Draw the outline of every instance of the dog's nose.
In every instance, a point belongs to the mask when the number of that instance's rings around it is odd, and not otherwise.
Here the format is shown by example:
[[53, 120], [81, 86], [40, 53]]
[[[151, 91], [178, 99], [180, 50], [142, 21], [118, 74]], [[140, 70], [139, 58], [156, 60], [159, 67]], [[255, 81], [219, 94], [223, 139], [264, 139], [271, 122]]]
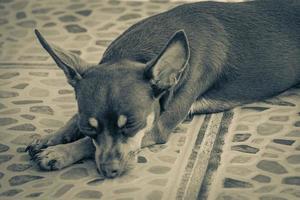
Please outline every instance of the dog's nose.
[[103, 175], [108, 178], [114, 178], [120, 174], [120, 168], [118, 164], [103, 164], [105, 165], [101, 165], [100, 168]]

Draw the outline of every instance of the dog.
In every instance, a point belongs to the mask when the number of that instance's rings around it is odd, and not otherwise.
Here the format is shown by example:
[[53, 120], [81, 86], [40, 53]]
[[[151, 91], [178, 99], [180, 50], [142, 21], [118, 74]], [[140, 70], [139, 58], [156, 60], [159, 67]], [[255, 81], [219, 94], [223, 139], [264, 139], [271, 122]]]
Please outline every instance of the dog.
[[127, 171], [139, 149], [146, 146], [165, 143], [173, 129], [190, 114], [204, 114], [224, 111], [240, 105], [264, 99], [281, 93], [300, 81], [300, 0], [261, 0], [238, 3], [202, 2], [181, 5], [166, 12], [149, 17], [133, 25], [110, 44], [99, 63], [94, 65], [84, 61], [75, 55], [47, 42], [39, 32], [35, 30], [36, 35], [41, 44], [63, 71], [69, 83], [74, 89], [78, 106], [78, 112], [66, 125], [50, 136], [44, 136], [32, 142], [27, 148], [31, 157], [37, 162], [41, 169], [50, 170], [58, 170], [84, 158], [94, 157], [99, 173], [108, 178], [112, 178], [122, 175]]

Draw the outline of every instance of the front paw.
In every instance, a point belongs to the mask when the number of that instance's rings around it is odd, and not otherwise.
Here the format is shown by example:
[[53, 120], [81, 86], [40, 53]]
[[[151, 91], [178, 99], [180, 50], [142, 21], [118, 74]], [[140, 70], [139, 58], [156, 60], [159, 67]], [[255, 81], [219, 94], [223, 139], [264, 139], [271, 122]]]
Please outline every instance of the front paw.
[[149, 132], [147, 132], [143, 138], [142, 140], [141, 147], [142, 148], [150, 146], [157, 144], [156, 143], [151, 133]]
[[31, 144], [30, 144], [26, 147], [25, 151], [29, 151], [28, 152], [31, 157], [32, 158], [43, 149], [48, 147], [48, 145], [49, 137], [45, 136], [42, 137], [38, 138], [37, 138], [33, 140]]
[[158, 128], [158, 126], [156, 126], [151, 129], [151, 130], [147, 132], [142, 140], [142, 148], [145, 147], [157, 144], [165, 144], [167, 142], [168, 138], [168, 132], [164, 131], [161, 131], [161, 128]]
[[59, 145], [60, 146], [47, 147], [49, 148], [45, 149], [42, 150], [38, 153], [34, 155], [33, 159], [41, 169], [46, 170], [58, 170], [63, 168], [69, 165], [70, 156], [68, 156], [67, 151], [64, 147]]

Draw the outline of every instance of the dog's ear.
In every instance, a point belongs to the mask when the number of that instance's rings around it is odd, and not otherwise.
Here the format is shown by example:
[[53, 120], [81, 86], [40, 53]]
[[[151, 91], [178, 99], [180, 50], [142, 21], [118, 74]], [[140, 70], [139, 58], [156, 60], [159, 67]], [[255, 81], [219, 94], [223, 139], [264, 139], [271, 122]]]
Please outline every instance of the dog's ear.
[[35, 30], [35, 33], [39, 41], [43, 47], [50, 55], [56, 63], [64, 72], [67, 78], [70, 85], [75, 86], [76, 84], [82, 77], [83, 72], [88, 68], [89, 64], [82, 60], [79, 56], [68, 51], [64, 50], [57, 46], [52, 44], [50, 46], [49, 44], [44, 38], [38, 30]]
[[158, 56], [152, 60], [148, 63], [145, 72], [145, 77], [150, 80], [151, 85], [154, 87], [154, 93], [155, 97], [159, 97], [170, 88], [176, 85], [180, 79], [188, 63], [190, 55], [190, 51], [187, 37], [183, 29], [175, 32], [169, 40]]

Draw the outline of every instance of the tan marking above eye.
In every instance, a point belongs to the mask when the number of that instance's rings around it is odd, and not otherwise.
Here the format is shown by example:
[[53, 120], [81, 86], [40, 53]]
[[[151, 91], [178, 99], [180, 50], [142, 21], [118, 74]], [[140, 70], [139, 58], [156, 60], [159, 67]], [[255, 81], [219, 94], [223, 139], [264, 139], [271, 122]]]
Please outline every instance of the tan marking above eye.
[[117, 122], [118, 127], [120, 128], [124, 127], [127, 122], [127, 117], [124, 115], [120, 115]]
[[98, 122], [96, 118], [90, 118], [88, 119], [90, 126], [91, 126], [95, 128], [99, 127], [98, 126]]

